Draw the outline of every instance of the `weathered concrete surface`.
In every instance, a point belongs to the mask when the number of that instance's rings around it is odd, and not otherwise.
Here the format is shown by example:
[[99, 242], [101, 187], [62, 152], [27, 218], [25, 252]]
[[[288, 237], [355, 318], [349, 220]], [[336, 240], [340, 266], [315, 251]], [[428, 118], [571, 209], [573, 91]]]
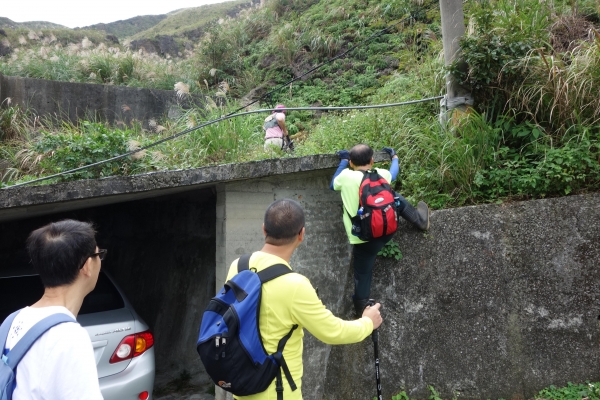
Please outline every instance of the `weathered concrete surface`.
[[[8, 76], [0, 74], [0, 103], [8, 97], [12, 98], [12, 104], [21, 106], [29, 109], [36, 115], [53, 117], [63, 120], [69, 120], [75, 123], [81, 119], [97, 119], [105, 120], [112, 124], [122, 123], [128, 125], [134, 120], [140, 121], [147, 129], [149, 119], [163, 117], [178, 110], [179, 106], [189, 107], [189, 101], [183, 104], [177, 99], [176, 91], [127, 87], [121, 86], [66, 82]], [[193, 99], [197, 104], [201, 104], [200, 99]]]
[[[396, 236], [404, 257], [400, 262], [379, 259], [375, 267], [372, 295], [384, 304], [384, 322], [380, 335], [381, 371], [385, 399], [405, 388], [411, 397], [428, 398], [427, 385], [432, 385], [448, 399], [456, 392], [466, 399], [528, 398], [547, 385], [564, 385], [568, 382], [597, 381], [600, 377], [599, 325], [600, 303], [600, 193], [501, 205], [490, 205], [444, 210], [433, 213], [431, 232], [424, 234], [408, 227], [402, 229]], [[368, 399], [375, 395], [374, 364], [372, 342], [368, 341], [357, 345], [333, 348], [329, 361], [324, 399]], [[346, 294], [353, 290], [348, 282]]]
[[[196, 188], [214, 185], [219, 183], [281, 175], [304, 171], [312, 171], [336, 168], [339, 159], [334, 155], [318, 155], [309, 157], [272, 159], [262, 161], [223, 165], [186, 170], [151, 173], [127, 177], [114, 177], [95, 180], [85, 180], [51, 185], [29, 186], [0, 190], [0, 221], [27, 217], [64, 210], [133, 200], [186, 191]], [[377, 153], [378, 159], [385, 156]]]
[[[223, 184], [217, 188], [217, 214], [216, 289], [220, 289], [224, 283], [231, 262], [243, 254], [260, 250], [264, 243], [262, 226], [265, 210], [273, 201], [283, 198], [290, 198], [299, 202], [305, 210], [306, 221], [305, 226], [306, 230], [305, 243], [298, 248], [291, 260], [292, 268], [310, 279], [314, 286], [318, 288], [322, 300], [336, 315], [348, 297], [344, 295], [344, 284], [339, 284], [345, 277], [350, 258], [349, 248], [340, 216], [342, 212], [339, 194], [328, 189], [332, 170], [303, 172]], [[331, 346], [327, 346], [305, 331], [304, 350], [304, 375], [302, 381], [304, 399], [322, 399], [325, 384], [324, 375]]]
[[[433, 385], [447, 398], [460, 391], [460, 399], [526, 398], [547, 385], [600, 379], [599, 329], [600, 301], [597, 261], [600, 256], [600, 193], [519, 203], [460, 208], [433, 212], [431, 231], [426, 235], [404, 224], [396, 236], [405, 257], [400, 262], [378, 259], [375, 269], [372, 296], [383, 302], [385, 321], [380, 334], [380, 358], [385, 399], [405, 388], [413, 398], [427, 398], [427, 385]], [[163, 339], [186, 354], [174, 350], [168, 363], [183, 361], [201, 374], [192, 344], [202, 303], [222, 284], [229, 263], [239, 255], [262, 247], [261, 224], [265, 207], [276, 198], [289, 197], [299, 200], [307, 212], [307, 239], [291, 260], [294, 268], [310, 278], [327, 307], [337, 315], [351, 317], [352, 275], [350, 269], [350, 251], [341, 225], [341, 200], [327, 187], [337, 159], [334, 155], [321, 156], [284, 159], [52, 185], [0, 190], [0, 229], [3, 238], [12, 237], [5, 229], [16, 229], [33, 221], [51, 220], [66, 214], [112, 221], [99, 229], [112, 247], [125, 244], [132, 253], [114, 253], [108, 258], [119, 267], [108, 267], [139, 305], [143, 317], [160, 328]], [[324, 346], [306, 333], [304, 399], [371, 399], [375, 394], [374, 365], [371, 340], [348, 346]], [[0, 265], [14, 253], [21, 241], [0, 246]], [[202, 221], [206, 212], [214, 213], [213, 234], [205, 233]], [[155, 263], [150, 259], [157, 249], [169, 253]], [[212, 272], [201, 268], [214, 256]], [[201, 282], [202, 287], [192, 293], [193, 282]], [[145, 263], [150, 266], [151, 275], [143, 275]], [[182, 315], [172, 316], [175, 307]], [[190, 282], [181, 280], [191, 274]], [[160, 310], [163, 301], [169, 306]]]

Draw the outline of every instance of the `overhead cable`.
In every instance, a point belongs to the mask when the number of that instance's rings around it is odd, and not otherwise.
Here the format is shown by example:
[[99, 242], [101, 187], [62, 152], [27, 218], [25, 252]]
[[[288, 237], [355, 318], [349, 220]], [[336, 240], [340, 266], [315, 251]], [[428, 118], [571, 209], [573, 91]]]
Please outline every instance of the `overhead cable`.
[[[282, 109], [273, 109], [264, 109], [254, 110], [233, 114], [229, 114], [213, 120], [206, 122], [173, 135], [120, 155], [80, 167], [44, 177], [25, 182], [20, 183], [3, 188], [8, 189], [22, 186], [44, 181], [84, 170], [90, 168], [121, 159], [158, 145], [209, 125], [233, 118], [252, 114], [279, 111]], [[436, 100], [443, 98], [445, 96], [437, 96], [422, 99], [395, 103], [361, 106], [320, 107], [286, 107], [285, 111], [331, 111], [354, 110], [359, 110], [394, 107], [421, 103]]]

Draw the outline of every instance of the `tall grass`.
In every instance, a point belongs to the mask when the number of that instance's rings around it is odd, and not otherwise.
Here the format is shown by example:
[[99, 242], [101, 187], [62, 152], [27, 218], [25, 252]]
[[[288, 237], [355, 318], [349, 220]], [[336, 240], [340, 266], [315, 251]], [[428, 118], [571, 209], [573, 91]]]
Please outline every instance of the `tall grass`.
[[7, 97], [0, 105], [0, 141], [15, 140], [22, 140], [26, 138], [28, 129], [31, 123], [32, 115], [31, 110], [23, 108], [19, 106], [13, 105], [11, 99]]
[[526, 57], [518, 61], [522, 66], [525, 79], [517, 87], [509, 101], [509, 105], [516, 113], [523, 112], [537, 124], [547, 127], [554, 135], [563, 136], [573, 125], [596, 126], [600, 120], [600, 103], [598, 99], [598, 87], [600, 87], [600, 34], [594, 31], [596, 37], [593, 43], [583, 43], [568, 54], [550, 54], [542, 49], [530, 52]]
[[[263, 137], [262, 125], [265, 115], [252, 114], [247, 116], [230, 119], [198, 129], [176, 140], [170, 141], [153, 149], [154, 166], [159, 169], [170, 169], [173, 165], [177, 165], [181, 168], [190, 168], [208, 165], [246, 161], [261, 157]], [[204, 108], [195, 108], [184, 112], [171, 129], [171, 132], [179, 131], [199, 125], [207, 121], [217, 119], [237, 108], [238, 104], [225, 102], [223, 106], [218, 106], [210, 99]], [[173, 134], [168, 132], [164, 134]]]
[[[76, 42], [67, 42], [63, 45], [60, 41], [78, 39], [78, 34], [71, 38], [57, 33], [53, 40], [46, 43], [42, 40], [37, 40], [36, 45], [30, 40], [21, 46], [15, 47], [12, 54], [3, 58], [0, 69], [3, 74], [61, 81], [122, 85], [172, 90], [175, 83], [184, 81], [191, 85], [191, 91], [197, 91], [201, 87], [197, 82], [197, 61], [190, 58], [182, 58], [176, 61], [166, 59], [155, 54], [147, 53], [142, 50], [134, 52], [123, 46], [112, 44], [108, 45], [94, 37], [90, 40], [86, 35]], [[193, 54], [187, 51], [189, 57]]]

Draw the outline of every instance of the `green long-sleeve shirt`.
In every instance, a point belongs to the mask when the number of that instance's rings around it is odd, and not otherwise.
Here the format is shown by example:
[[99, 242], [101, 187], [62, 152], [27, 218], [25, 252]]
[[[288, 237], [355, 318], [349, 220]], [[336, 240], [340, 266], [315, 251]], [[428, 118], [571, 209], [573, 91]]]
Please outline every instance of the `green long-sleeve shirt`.
[[[355, 244], [366, 243], [355, 236], [351, 234], [352, 224], [350, 217], [356, 216], [359, 206], [359, 190], [364, 174], [363, 172], [350, 169], [345, 169], [334, 179], [333, 184], [334, 190], [341, 191], [341, 195], [345, 210], [343, 213], [343, 221], [350, 244]], [[390, 171], [384, 169], [376, 168], [376, 170], [380, 176], [384, 178], [389, 184], [393, 180]]]

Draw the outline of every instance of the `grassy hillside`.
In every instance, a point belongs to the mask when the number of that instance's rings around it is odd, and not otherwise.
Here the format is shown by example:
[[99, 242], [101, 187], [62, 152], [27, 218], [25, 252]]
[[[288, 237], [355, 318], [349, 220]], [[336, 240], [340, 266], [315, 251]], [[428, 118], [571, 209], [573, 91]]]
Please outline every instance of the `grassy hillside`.
[[131, 36], [130, 40], [145, 39], [149, 39], [160, 35], [179, 36], [179, 37], [198, 38], [205, 31], [207, 24], [228, 16], [235, 16], [238, 12], [251, 5], [252, 0], [237, 0], [178, 10], [168, 13], [167, 17], [155, 25], [143, 31], [137, 33]]
[[105, 24], [101, 23], [81, 28], [79, 29], [88, 30], [92, 29], [95, 30], [101, 30], [107, 33], [115, 36], [120, 39], [123, 39], [129, 37], [146, 30], [154, 26], [169, 16], [165, 15], [143, 15], [124, 20], [121, 20]]
[[36, 30], [41, 29], [60, 29], [67, 28], [61, 25], [49, 22], [43, 21], [29, 21], [20, 23], [16, 22], [4, 17], [0, 17], [0, 28], [3, 29], [7, 28], [10, 29], [16, 29], [20, 28]]
[[[0, 180], [5, 184], [65, 170], [133, 149], [229, 112], [357, 44], [352, 52], [260, 101], [263, 107], [280, 101], [290, 106], [375, 104], [417, 99], [443, 94], [445, 86], [438, 2], [431, 0], [418, 3], [408, 0], [269, 0], [263, 8], [246, 9], [237, 17], [216, 23], [181, 58], [169, 59], [107, 48], [102, 43], [69, 52], [51, 48], [45, 55], [62, 66], [49, 71], [39, 49], [11, 55], [0, 67], [12, 74], [64, 73], [58, 78], [138, 86], [176, 88], [182, 97], [191, 92], [208, 95], [206, 108], [185, 110], [177, 120], [153, 121], [152, 132], [144, 131], [140, 122], [125, 130], [108, 127], [98, 120], [72, 125], [43, 120], [34, 130], [28, 123], [27, 112], [4, 104], [0, 157], [5, 160]], [[476, 106], [454, 126], [439, 125], [439, 103], [433, 102], [390, 109], [337, 113], [290, 112], [286, 119], [290, 133], [296, 137], [296, 155], [330, 153], [363, 141], [377, 148], [390, 145], [398, 150], [402, 173], [395, 187], [411, 200], [425, 199], [435, 208], [474, 203], [570, 194], [600, 189], [600, 107], [593, 90], [600, 86], [600, 41], [598, 9], [592, 1], [540, 3], [536, 0], [493, 0], [465, 3], [467, 33], [461, 43], [466, 70], [452, 65], [450, 72], [475, 95]], [[262, 150], [262, 115], [253, 115], [212, 125], [138, 154], [137, 158], [60, 179], [73, 179], [181, 168], [273, 157]], [[217, 96], [223, 101], [216, 105], [211, 99]]]

